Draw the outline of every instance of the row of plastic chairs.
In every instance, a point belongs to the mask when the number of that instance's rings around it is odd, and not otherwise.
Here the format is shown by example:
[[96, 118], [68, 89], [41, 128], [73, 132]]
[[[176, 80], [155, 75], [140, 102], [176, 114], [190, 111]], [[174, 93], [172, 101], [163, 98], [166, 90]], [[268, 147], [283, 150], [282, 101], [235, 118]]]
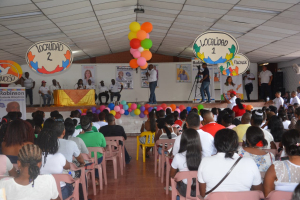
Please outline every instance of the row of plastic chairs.
[[[190, 200], [202, 200], [204, 199], [199, 193], [199, 183], [197, 179], [197, 171], [188, 171], [186, 172], [178, 172], [175, 176], [173, 180], [173, 178], [171, 179], [172, 191], [172, 200], [178, 199], [177, 198], [177, 196], [179, 196], [181, 200], [183, 199]], [[219, 200], [223, 199], [230, 200], [259, 200], [263, 199], [268, 200], [290, 200], [292, 197], [292, 192], [277, 191], [273, 191], [266, 197], [264, 197], [264, 194], [260, 191], [247, 191], [243, 192], [213, 192], [207, 195], [204, 200]], [[187, 184], [186, 197], [181, 196], [177, 190], [176, 187], [177, 182], [184, 180], [182, 179], [187, 179]], [[195, 178], [196, 180], [196, 197], [193, 197], [189, 194], [191, 194], [191, 189], [192, 179]]]

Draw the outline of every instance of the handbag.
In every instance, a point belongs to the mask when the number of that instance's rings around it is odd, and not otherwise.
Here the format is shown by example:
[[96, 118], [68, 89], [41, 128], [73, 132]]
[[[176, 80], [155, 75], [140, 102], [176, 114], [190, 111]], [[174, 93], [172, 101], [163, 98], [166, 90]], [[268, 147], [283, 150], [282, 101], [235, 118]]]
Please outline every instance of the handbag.
[[209, 191], [204, 194], [207, 195], [215, 190], [228, 176], [238, 163], [242, 158], [243, 157], [239, 157], [227, 173], [216, 186], [215, 186]]

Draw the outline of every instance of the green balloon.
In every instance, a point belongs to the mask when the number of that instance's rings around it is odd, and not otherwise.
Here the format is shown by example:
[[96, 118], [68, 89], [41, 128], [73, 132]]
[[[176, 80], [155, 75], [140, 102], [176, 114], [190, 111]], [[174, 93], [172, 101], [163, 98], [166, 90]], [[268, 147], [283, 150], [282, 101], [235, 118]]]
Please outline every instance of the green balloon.
[[204, 108], [205, 107], [201, 104], [200, 103], [197, 107], [199, 111], [200, 110]]
[[139, 104], [138, 103], [137, 108], [140, 109], [141, 105]]
[[147, 39], [142, 40], [141, 42], [141, 46], [145, 49], [150, 49], [152, 46], [152, 41], [151, 40], [146, 38]]

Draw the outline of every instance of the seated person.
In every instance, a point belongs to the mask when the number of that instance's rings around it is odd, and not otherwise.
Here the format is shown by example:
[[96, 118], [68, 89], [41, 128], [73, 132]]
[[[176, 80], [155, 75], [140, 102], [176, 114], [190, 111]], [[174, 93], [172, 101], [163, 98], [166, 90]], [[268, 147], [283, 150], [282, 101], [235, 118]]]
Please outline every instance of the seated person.
[[[69, 171], [70, 167], [70, 164], [66, 159], [64, 155], [60, 153], [58, 153], [59, 145], [56, 132], [52, 130], [44, 127], [38, 136], [37, 140], [37, 144], [41, 150], [42, 152], [42, 156], [40, 168], [40, 174], [62, 174], [64, 169]], [[71, 194], [72, 196], [73, 188], [72, 184], [67, 183], [63, 182], [60, 182], [60, 185], [63, 199], [67, 199]]]
[[95, 93], [95, 102], [97, 100], [96, 87], [93, 83], [92, 85], [92, 82], [90, 78], [88, 81], [88, 84], [86, 84], [85, 89], [94, 89]]
[[280, 117], [276, 116], [272, 116], [269, 121], [268, 124], [268, 128], [274, 139], [274, 142], [281, 142], [282, 140], [282, 136], [284, 132], [284, 127]]
[[300, 176], [300, 132], [294, 129], [288, 131], [283, 134], [282, 139], [282, 144], [289, 159], [284, 161], [275, 161], [270, 167], [266, 173], [264, 180], [264, 192], [266, 198], [270, 192], [274, 190], [287, 191], [292, 192], [295, 188], [299, 182]]
[[186, 120], [187, 115], [187, 111], [185, 110], [183, 110], [179, 115], [180, 119], [176, 120], [174, 123], [179, 125], [179, 127], [180, 125], [182, 129], [183, 127], [183, 126]]
[[[98, 132], [98, 131], [97, 127], [93, 125], [92, 120], [93, 122], [93, 113], [91, 112], [87, 112], [86, 115], [89, 119], [91, 122], [91, 126], [93, 127], [91, 127], [94, 132]], [[82, 129], [81, 124], [81, 123], [74, 128], [76, 129]]]
[[83, 80], [81, 79], [79, 79], [77, 83], [74, 85], [74, 89], [85, 89], [85, 86], [83, 84]]
[[300, 121], [300, 107], [299, 107], [295, 109], [294, 110], [294, 115], [291, 119], [291, 124], [289, 125], [289, 129], [294, 129], [295, 128], [295, 124], [296, 124], [299, 119]]
[[[195, 129], [189, 128], [191, 129], [184, 130], [181, 137], [181, 143], [184, 144], [180, 146], [179, 152], [175, 155], [173, 160], [171, 164], [170, 177], [170, 178], [174, 178], [178, 170], [179, 171], [197, 171], [199, 167], [201, 160], [202, 149], [200, 139], [200, 137], [198, 133]], [[177, 183], [177, 189], [181, 196], [187, 197], [186, 196], [187, 180], [185, 179]], [[191, 191], [192, 193], [191, 197], [192, 196], [196, 197], [196, 183], [193, 183]]]
[[207, 111], [203, 112], [203, 118], [204, 126], [200, 129], [202, 130], [209, 133], [214, 137], [217, 131], [221, 129], [222, 129], [226, 128], [224, 126], [219, 124], [214, 121], [214, 117], [211, 111], [205, 110]]
[[17, 177], [18, 174], [17, 174], [16, 170], [11, 162], [8, 157], [4, 155], [0, 155], [0, 176], [10, 176]]
[[105, 121], [106, 115], [106, 113], [102, 111], [103, 112], [99, 113], [98, 117], [99, 115], [99, 121], [95, 123], [98, 123], [101, 129], [102, 126], [105, 126], [109, 124]]
[[72, 119], [71, 118], [67, 118], [64, 123], [65, 129], [65, 134], [64, 139], [72, 141], [74, 141], [77, 145], [81, 153], [83, 153], [88, 154], [89, 152], [85, 144], [82, 139], [78, 137], [74, 137], [73, 135], [75, 131], [75, 127]]
[[[112, 114], [108, 114], [106, 118], [106, 120], [108, 123], [108, 125], [101, 127], [99, 131], [103, 134], [105, 138], [107, 137], [111, 137], [122, 136], [126, 141], [127, 139], [127, 137], [124, 129], [122, 126], [118, 125], [115, 124], [115, 118]], [[125, 152], [125, 161], [127, 165], [130, 162], [131, 158], [128, 153], [125, 147], [124, 146]], [[124, 145], [121, 141], [120, 144], [120, 145]]]
[[159, 129], [162, 129], [163, 125], [164, 127], [165, 121], [165, 112], [164, 110], [161, 110], [156, 112], [157, 114], [155, 115], [157, 115], [156, 119], [157, 117], [156, 122]]
[[46, 85], [46, 80], [45, 82], [43, 79], [42, 84], [39, 89], [39, 95], [40, 93], [42, 97], [44, 102], [43, 106], [46, 106], [46, 99], [47, 101], [47, 105], [50, 106], [51, 97], [51, 93], [47, 86]]
[[31, 199], [56, 200], [60, 200], [59, 195], [54, 177], [50, 174], [44, 175], [40, 175], [40, 168], [42, 164], [42, 152], [40, 148], [36, 145], [32, 144], [25, 144], [20, 150], [18, 157], [18, 166], [20, 173], [19, 177], [13, 178], [12, 177], [1, 179], [0, 182], [0, 187], [5, 189], [6, 196], [8, 200], [13, 199], [24, 200]]
[[[214, 138], [214, 143], [218, 153], [213, 156], [203, 158], [199, 167], [198, 172], [198, 180], [200, 183], [200, 195], [204, 197], [206, 195], [210, 192], [222, 192], [259, 190], [263, 191], [263, 187], [261, 183], [261, 176], [259, 171], [253, 159], [249, 158], [242, 158], [236, 153], [239, 145], [238, 141], [238, 137], [235, 131], [228, 129], [222, 129], [217, 132]], [[236, 162], [238, 162], [230, 174], [215, 190], [211, 191], [223, 178], [224, 176], [231, 168]]]
[[98, 87], [99, 87], [99, 94], [98, 99], [99, 97], [100, 104], [104, 104], [102, 102], [102, 98], [100, 97], [104, 96], [106, 97], [106, 101], [105, 104], [107, 104], [109, 99], [108, 88], [104, 85], [104, 81], [102, 81], [104, 80], [100, 81], [100, 83]]
[[224, 116], [223, 114], [222, 120], [222, 124], [225, 128], [232, 129], [236, 127], [236, 126], [232, 124], [232, 119], [230, 115], [229, 114], [225, 114]]
[[53, 96], [53, 94], [54, 90], [58, 90], [62, 89], [62, 88], [59, 83], [59, 82], [56, 81], [56, 79], [53, 79], [52, 82], [52, 84], [49, 88], [50, 91]]
[[8, 125], [3, 141], [1, 145], [2, 149], [2, 154], [7, 155], [11, 161], [11, 162], [15, 164], [17, 160], [17, 156], [19, 152], [23, 145], [28, 144], [33, 144], [34, 140], [34, 134], [31, 126], [29, 122], [21, 120], [22, 119], [17, 119], [15, 120], [10, 122]]
[[247, 130], [251, 125], [250, 124], [251, 118], [251, 114], [247, 112], [242, 116], [241, 120], [241, 124], [240, 124], [232, 129], [232, 130], [236, 131], [237, 134], [239, 138], [239, 142], [243, 142], [243, 137], [245, 134]]
[[285, 130], [289, 130], [289, 128], [288, 128], [291, 122], [292, 121], [288, 120], [288, 118], [286, 110], [282, 109], [280, 109], [278, 113], [278, 116], [281, 118], [284, 129]]
[[275, 156], [271, 153], [269, 153], [259, 148], [263, 148], [268, 144], [264, 137], [263, 131], [258, 127], [251, 126], [247, 129], [246, 134], [246, 143], [247, 147], [243, 147], [239, 146], [238, 150], [238, 154], [243, 157], [248, 157], [254, 160], [260, 172], [266, 172], [270, 166], [275, 160]]
[[236, 98], [236, 105], [231, 109], [235, 112], [235, 116], [238, 117], [242, 116], [246, 111], [245, 109], [246, 107], [247, 106], [241, 103], [241, 99], [240, 98]]
[[211, 109], [212, 114], [213, 112], [214, 117], [214, 121], [217, 121], [217, 117], [219, 113], [219, 110], [215, 107]]
[[117, 96], [117, 101], [119, 102], [121, 96], [120, 94], [123, 89], [123, 85], [121, 83], [121, 88], [119, 91], [119, 86], [120, 84], [115, 82], [114, 78], [113, 80], [112, 78], [111, 83], [113, 83], [109, 86], [110, 98], [111, 98], [111, 102], [113, 102], [114, 95], [115, 96]]

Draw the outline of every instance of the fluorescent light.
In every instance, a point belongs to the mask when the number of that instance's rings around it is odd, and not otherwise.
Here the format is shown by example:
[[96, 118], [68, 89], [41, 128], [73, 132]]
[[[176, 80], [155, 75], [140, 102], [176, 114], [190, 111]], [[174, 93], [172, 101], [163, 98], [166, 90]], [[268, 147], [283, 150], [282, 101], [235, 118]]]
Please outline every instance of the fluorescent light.
[[230, 33], [241, 34], [246, 34], [243, 32], [234, 31], [226, 30], [218, 29], [214, 28], [211, 28], [208, 30], [219, 31]]
[[269, 63], [264, 63], [261, 65], [269, 65]]
[[249, 8], [237, 6], [234, 6], [233, 9], [238, 10], [249, 11], [258, 12], [265, 13], [274, 14], [278, 14], [282, 12], [278, 11], [266, 10], [259, 9]]
[[28, 13], [13, 15], [5, 16], [1, 16], [0, 19], [7, 19], [12, 18], [23, 17], [28, 16], [39, 15], [43, 13], [41, 12], [31, 12], [33, 13]]
[[28, 36], [24, 38], [29, 39], [35, 38], [42, 37], [44, 37], [51, 36], [60, 34], [64, 33], [61, 31], [59, 32], [57, 32], [45, 34], [40, 35]]
[[72, 53], [77, 53], [81, 51], [79, 51], [72, 51]]

